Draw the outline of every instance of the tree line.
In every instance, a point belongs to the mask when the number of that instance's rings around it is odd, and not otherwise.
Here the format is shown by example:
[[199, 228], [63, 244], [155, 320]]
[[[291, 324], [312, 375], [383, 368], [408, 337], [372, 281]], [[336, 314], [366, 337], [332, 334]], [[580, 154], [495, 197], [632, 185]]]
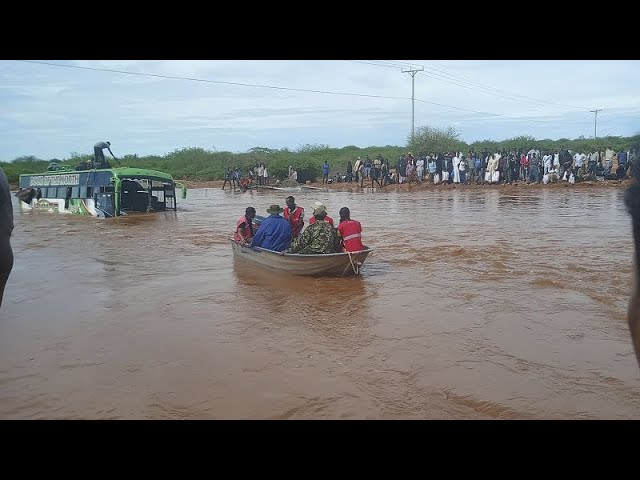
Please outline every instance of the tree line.
[[[245, 173], [252, 167], [261, 163], [268, 166], [270, 177], [282, 179], [287, 177], [289, 164], [296, 167], [299, 182], [313, 181], [322, 176], [322, 166], [325, 160], [330, 164], [330, 175], [345, 173], [347, 162], [368, 155], [372, 159], [379, 154], [393, 165], [400, 155], [410, 151], [415, 155], [453, 151], [481, 150], [486, 149], [490, 151], [527, 149], [550, 150], [562, 147], [575, 151], [589, 152], [609, 146], [616, 150], [634, 148], [640, 145], [640, 135], [629, 137], [612, 136], [599, 138], [595, 141], [581, 137], [577, 139], [539, 140], [529, 136], [520, 136], [501, 141], [483, 140], [468, 144], [460, 140], [458, 132], [452, 127], [441, 129], [425, 126], [416, 128], [415, 134], [408, 136], [406, 146], [372, 146], [364, 148], [349, 146], [341, 148], [332, 148], [327, 145], [302, 145], [297, 150], [256, 147], [242, 153], [212, 151], [196, 147], [177, 149], [163, 156], [141, 156], [130, 154], [118, 158], [119, 162], [111, 160], [112, 165], [160, 170], [168, 173], [178, 180], [200, 181], [221, 180], [227, 168], [239, 168]], [[44, 160], [31, 156], [20, 157], [0, 164], [11, 183], [17, 183], [20, 174], [45, 172], [51, 161], [73, 167], [93, 158], [92, 154], [72, 153], [69, 158]]]

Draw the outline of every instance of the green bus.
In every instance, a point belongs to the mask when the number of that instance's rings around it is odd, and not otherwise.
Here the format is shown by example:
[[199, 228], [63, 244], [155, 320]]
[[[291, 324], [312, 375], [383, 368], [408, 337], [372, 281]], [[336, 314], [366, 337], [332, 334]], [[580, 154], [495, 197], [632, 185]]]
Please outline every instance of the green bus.
[[107, 218], [125, 215], [135, 212], [157, 212], [177, 209], [176, 194], [176, 186], [182, 189], [182, 197], [186, 199], [186, 187], [174, 181], [171, 175], [163, 172], [147, 169], [123, 167], [86, 170], [77, 170], [64, 167], [42, 173], [20, 175], [18, 196], [21, 209], [25, 211], [35, 210], [60, 213], [67, 213]]

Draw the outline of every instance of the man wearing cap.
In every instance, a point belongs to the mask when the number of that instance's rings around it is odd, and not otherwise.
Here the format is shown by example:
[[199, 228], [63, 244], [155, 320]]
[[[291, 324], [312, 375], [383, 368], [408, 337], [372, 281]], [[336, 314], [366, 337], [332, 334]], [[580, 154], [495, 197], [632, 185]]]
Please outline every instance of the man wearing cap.
[[337, 230], [330, 225], [326, 220], [326, 206], [320, 205], [315, 208], [314, 212], [315, 222], [308, 227], [300, 236], [292, 241], [290, 252], [300, 254], [323, 254], [338, 253], [340, 250], [340, 240]]
[[302, 231], [304, 224], [304, 210], [302, 207], [295, 205], [295, 200], [293, 196], [286, 197], [286, 203], [287, 207], [285, 207], [284, 212], [284, 218], [290, 223], [292, 235], [293, 238], [299, 236]]
[[[313, 225], [316, 221], [315, 217], [316, 209], [321, 208], [325, 210], [326, 213], [326, 207], [320, 202], [315, 201], [313, 208], [314, 214], [309, 220], [309, 225]], [[329, 223], [333, 228], [334, 226], [334, 222], [332, 218], [330, 216], [326, 215], [325, 217], [325, 221]]]
[[291, 240], [291, 228], [289, 222], [280, 215], [284, 210], [278, 205], [273, 204], [267, 210], [269, 216], [262, 221], [251, 243], [251, 247], [261, 247], [265, 249], [276, 251], [282, 251], [290, 247]]

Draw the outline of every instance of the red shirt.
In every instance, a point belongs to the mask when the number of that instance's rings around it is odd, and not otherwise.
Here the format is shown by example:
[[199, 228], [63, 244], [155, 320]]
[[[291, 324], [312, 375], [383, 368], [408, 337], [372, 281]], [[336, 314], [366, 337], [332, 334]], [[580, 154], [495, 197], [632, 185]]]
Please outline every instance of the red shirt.
[[348, 220], [340, 223], [337, 228], [341, 235], [343, 240], [344, 250], [352, 252], [366, 250], [361, 240], [361, 234], [362, 228], [360, 222], [353, 220]]
[[303, 219], [304, 215], [304, 210], [301, 206], [296, 206], [295, 210], [291, 215], [291, 221], [290, 218], [290, 210], [288, 206], [284, 208], [284, 218], [290, 222], [292, 230], [292, 236], [297, 237], [301, 233], [304, 223]]
[[234, 240], [241, 241], [241, 239], [238, 234], [238, 230], [244, 222], [245, 226], [241, 233], [246, 238], [251, 238], [251, 230], [250, 223], [247, 219], [245, 215], [242, 215], [238, 220], [236, 224], [236, 230], [234, 234]]
[[[334, 222], [332, 218], [327, 215], [324, 220], [329, 223], [333, 228], [334, 226]], [[315, 216], [311, 216], [313, 217], [310, 217], [309, 222], [310, 225], [314, 224], [316, 221]]]

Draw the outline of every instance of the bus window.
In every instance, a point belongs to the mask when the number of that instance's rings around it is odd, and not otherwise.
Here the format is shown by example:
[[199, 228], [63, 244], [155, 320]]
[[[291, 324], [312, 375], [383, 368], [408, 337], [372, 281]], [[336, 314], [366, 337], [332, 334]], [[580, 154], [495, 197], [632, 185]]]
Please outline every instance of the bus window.
[[72, 187], [72, 193], [71, 197], [74, 198], [80, 198], [80, 187], [78, 186], [74, 186], [76, 187]]
[[92, 198], [93, 196], [93, 187], [86, 187], [86, 197], [84, 198]]

